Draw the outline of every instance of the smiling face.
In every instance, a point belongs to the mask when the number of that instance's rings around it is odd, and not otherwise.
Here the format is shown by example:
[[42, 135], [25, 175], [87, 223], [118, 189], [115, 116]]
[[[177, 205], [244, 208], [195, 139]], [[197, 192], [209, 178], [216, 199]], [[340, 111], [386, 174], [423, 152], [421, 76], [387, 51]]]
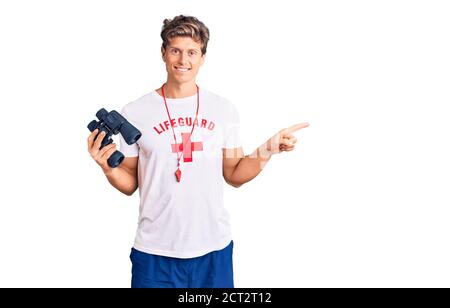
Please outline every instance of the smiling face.
[[168, 79], [179, 84], [186, 83], [195, 82], [195, 79], [201, 65], [203, 65], [205, 58], [205, 54], [202, 55], [202, 43], [194, 41], [191, 37], [179, 37], [181, 36], [172, 38], [166, 48], [161, 48], [163, 61], [165, 62], [168, 75]]

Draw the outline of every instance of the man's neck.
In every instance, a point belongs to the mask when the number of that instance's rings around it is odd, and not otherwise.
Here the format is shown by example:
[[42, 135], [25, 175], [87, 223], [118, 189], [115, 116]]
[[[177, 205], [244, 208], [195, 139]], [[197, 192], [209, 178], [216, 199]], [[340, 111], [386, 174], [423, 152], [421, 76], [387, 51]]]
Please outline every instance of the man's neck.
[[[194, 81], [187, 83], [178, 83], [172, 82], [169, 80], [165, 83], [164, 88], [164, 93], [167, 99], [168, 98], [180, 98], [189, 97], [195, 95], [197, 92], [196, 84], [195, 81]], [[162, 96], [162, 92], [160, 88], [157, 92]]]

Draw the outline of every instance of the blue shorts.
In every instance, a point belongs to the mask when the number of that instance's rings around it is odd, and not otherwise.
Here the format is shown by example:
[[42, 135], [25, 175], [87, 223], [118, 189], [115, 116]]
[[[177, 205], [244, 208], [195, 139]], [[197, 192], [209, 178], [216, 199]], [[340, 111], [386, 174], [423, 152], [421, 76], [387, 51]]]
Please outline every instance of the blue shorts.
[[218, 251], [214, 251], [199, 257], [183, 259], [163, 256], [145, 253], [132, 248], [130, 256], [132, 264], [132, 277], [131, 288], [234, 288], [233, 275], [232, 255], [233, 249], [233, 240], [229, 245], [223, 249]]

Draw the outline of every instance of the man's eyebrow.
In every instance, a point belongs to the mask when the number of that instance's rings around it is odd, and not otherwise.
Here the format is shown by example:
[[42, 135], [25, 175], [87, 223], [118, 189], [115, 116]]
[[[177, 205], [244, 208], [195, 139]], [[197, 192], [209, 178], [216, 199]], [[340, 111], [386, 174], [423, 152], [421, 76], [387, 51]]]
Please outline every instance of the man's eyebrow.
[[[194, 48], [192, 48], [187, 50], [191, 51], [200, 51], [200, 49]], [[181, 50], [183, 49], [173, 46], [167, 46], [170, 48]]]

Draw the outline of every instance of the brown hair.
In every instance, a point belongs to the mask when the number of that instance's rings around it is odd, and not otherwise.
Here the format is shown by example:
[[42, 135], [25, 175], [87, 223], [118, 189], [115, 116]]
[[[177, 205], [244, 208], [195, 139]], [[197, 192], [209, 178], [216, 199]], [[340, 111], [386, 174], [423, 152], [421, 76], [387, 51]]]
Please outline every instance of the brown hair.
[[201, 49], [202, 55], [206, 53], [207, 46], [209, 39], [209, 29], [200, 21], [196, 17], [190, 16], [179, 15], [171, 19], [165, 19], [163, 25], [161, 33], [161, 37], [163, 41], [162, 46], [165, 50], [169, 42], [170, 39], [179, 36], [190, 37], [196, 41], [201, 43], [202, 47]]

